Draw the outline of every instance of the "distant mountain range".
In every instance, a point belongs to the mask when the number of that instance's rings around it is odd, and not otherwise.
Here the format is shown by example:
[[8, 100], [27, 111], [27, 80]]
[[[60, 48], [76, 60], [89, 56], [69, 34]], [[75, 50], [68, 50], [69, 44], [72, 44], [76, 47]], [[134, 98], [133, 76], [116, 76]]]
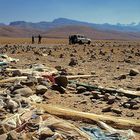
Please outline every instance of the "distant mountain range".
[[51, 22], [44, 22], [46, 21], [42, 22], [34, 23], [31, 22], [19, 21], [12, 22], [8, 25], [16, 27], [28, 28], [31, 28], [47, 30], [53, 28], [64, 26], [76, 25], [85, 26], [91, 27], [94, 28], [101, 30], [114, 30], [118, 31], [135, 32], [140, 32], [140, 23], [138, 24], [133, 23], [125, 25], [123, 24], [117, 23], [119, 24], [113, 25], [107, 23], [101, 24], [99, 24], [91, 23], [78, 21], [65, 18], [59, 18], [57, 19], [56, 19]]
[[86, 35], [91, 38], [96, 39], [140, 39], [140, 23], [138, 24], [133, 23], [128, 25], [119, 24], [113, 25], [107, 23], [105, 24], [99, 24], [84, 22], [74, 20], [63, 18], [58, 18], [51, 22], [47, 22], [43, 21], [44, 22], [31, 23], [33, 22], [18, 21], [12, 22], [8, 25], [0, 24], [0, 36], [11, 37], [31, 37], [32, 35], [36, 35], [40, 34], [46, 37], [51, 37], [66, 38], [71, 34], [79, 33], [82, 34]]

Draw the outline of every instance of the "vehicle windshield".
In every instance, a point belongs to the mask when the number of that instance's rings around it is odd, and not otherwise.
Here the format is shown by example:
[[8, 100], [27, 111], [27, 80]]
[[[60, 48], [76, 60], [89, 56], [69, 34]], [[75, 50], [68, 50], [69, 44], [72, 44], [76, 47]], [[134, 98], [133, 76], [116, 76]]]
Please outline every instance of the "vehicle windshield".
[[78, 35], [79, 38], [87, 38], [84, 36]]

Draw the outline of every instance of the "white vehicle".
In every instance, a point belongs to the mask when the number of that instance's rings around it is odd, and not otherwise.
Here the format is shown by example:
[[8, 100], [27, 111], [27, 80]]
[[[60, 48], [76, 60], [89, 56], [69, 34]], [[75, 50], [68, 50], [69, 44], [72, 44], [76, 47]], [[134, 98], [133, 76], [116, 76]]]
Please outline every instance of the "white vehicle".
[[91, 39], [87, 38], [86, 36], [77, 34], [78, 35], [73, 35], [69, 36], [69, 44], [77, 44], [75, 43], [82, 44], [86, 44], [84, 43], [89, 44], [91, 43]]

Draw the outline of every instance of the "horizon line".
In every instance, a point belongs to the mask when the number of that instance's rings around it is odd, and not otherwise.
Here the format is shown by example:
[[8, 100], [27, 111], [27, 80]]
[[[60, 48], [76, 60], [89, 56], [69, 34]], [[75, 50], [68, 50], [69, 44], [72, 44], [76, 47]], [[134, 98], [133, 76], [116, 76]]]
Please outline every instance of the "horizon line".
[[105, 24], [115, 25], [119, 25], [119, 24], [124, 26], [133, 25], [139, 25], [140, 23], [140, 22], [136, 22], [132, 21], [131, 23], [124, 23], [118, 22], [113, 24], [113, 23], [106, 22], [102, 23], [90, 22], [81, 20], [68, 18], [64, 17], [60, 17], [56, 18], [52, 19], [54, 20], [44, 21], [46, 20], [34, 21], [22, 20], [18, 20], [7, 22], [9, 23], [1, 22], [0, 23], [1, 24], [10, 25], [10, 23], [15, 22], [22, 22], [35, 23], [46, 22], [50, 22], [51, 23], [56, 20], [59, 19], [64, 19], [71, 20], [75, 21], [88, 23], [91, 24], [102, 24], [100, 25]]

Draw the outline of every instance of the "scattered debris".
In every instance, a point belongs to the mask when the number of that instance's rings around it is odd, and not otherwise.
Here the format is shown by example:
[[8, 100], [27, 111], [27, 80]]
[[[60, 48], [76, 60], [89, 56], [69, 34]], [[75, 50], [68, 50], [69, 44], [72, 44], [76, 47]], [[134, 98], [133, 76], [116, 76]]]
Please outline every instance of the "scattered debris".
[[[10, 50], [8, 46], [1, 47], [1, 52], [7, 53], [7, 55], [0, 54], [0, 135], [0, 139], [63, 139], [84, 140], [108, 138], [120, 139], [129, 139], [137, 137], [137, 132], [140, 132], [140, 123], [138, 114], [140, 107], [140, 98], [139, 85], [132, 82], [140, 77], [138, 69], [132, 69], [132, 66], [129, 67], [130, 73], [126, 73], [128, 70], [125, 65], [139, 65], [134, 60], [136, 52], [131, 54], [132, 49], [128, 50], [115, 46], [113, 50], [105, 49], [106, 45], [101, 43], [96, 43], [91, 45], [83, 45], [79, 47], [76, 45], [68, 46], [70, 47], [60, 46], [47, 48], [40, 46], [41, 47], [23, 46], [12, 46]], [[120, 59], [118, 55], [119, 53], [126, 54], [125, 64], [119, 62], [124, 62], [124, 59]], [[67, 59], [67, 54], [62, 52], [66, 50], [70, 54]], [[59, 65], [66, 59], [66, 65]], [[16, 58], [21, 57], [21, 59], [10, 58], [15, 56], [17, 52]], [[111, 69], [113, 63], [114, 70], [111, 74], [112, 67]], [[88, 66], [92, 64], [92, 68]], [[89, 47], [94, 47], [94, 50]], [[26, 53], [31, 54], [26, 56]], [[6, 48], [9, 51], [5, 51]]]

